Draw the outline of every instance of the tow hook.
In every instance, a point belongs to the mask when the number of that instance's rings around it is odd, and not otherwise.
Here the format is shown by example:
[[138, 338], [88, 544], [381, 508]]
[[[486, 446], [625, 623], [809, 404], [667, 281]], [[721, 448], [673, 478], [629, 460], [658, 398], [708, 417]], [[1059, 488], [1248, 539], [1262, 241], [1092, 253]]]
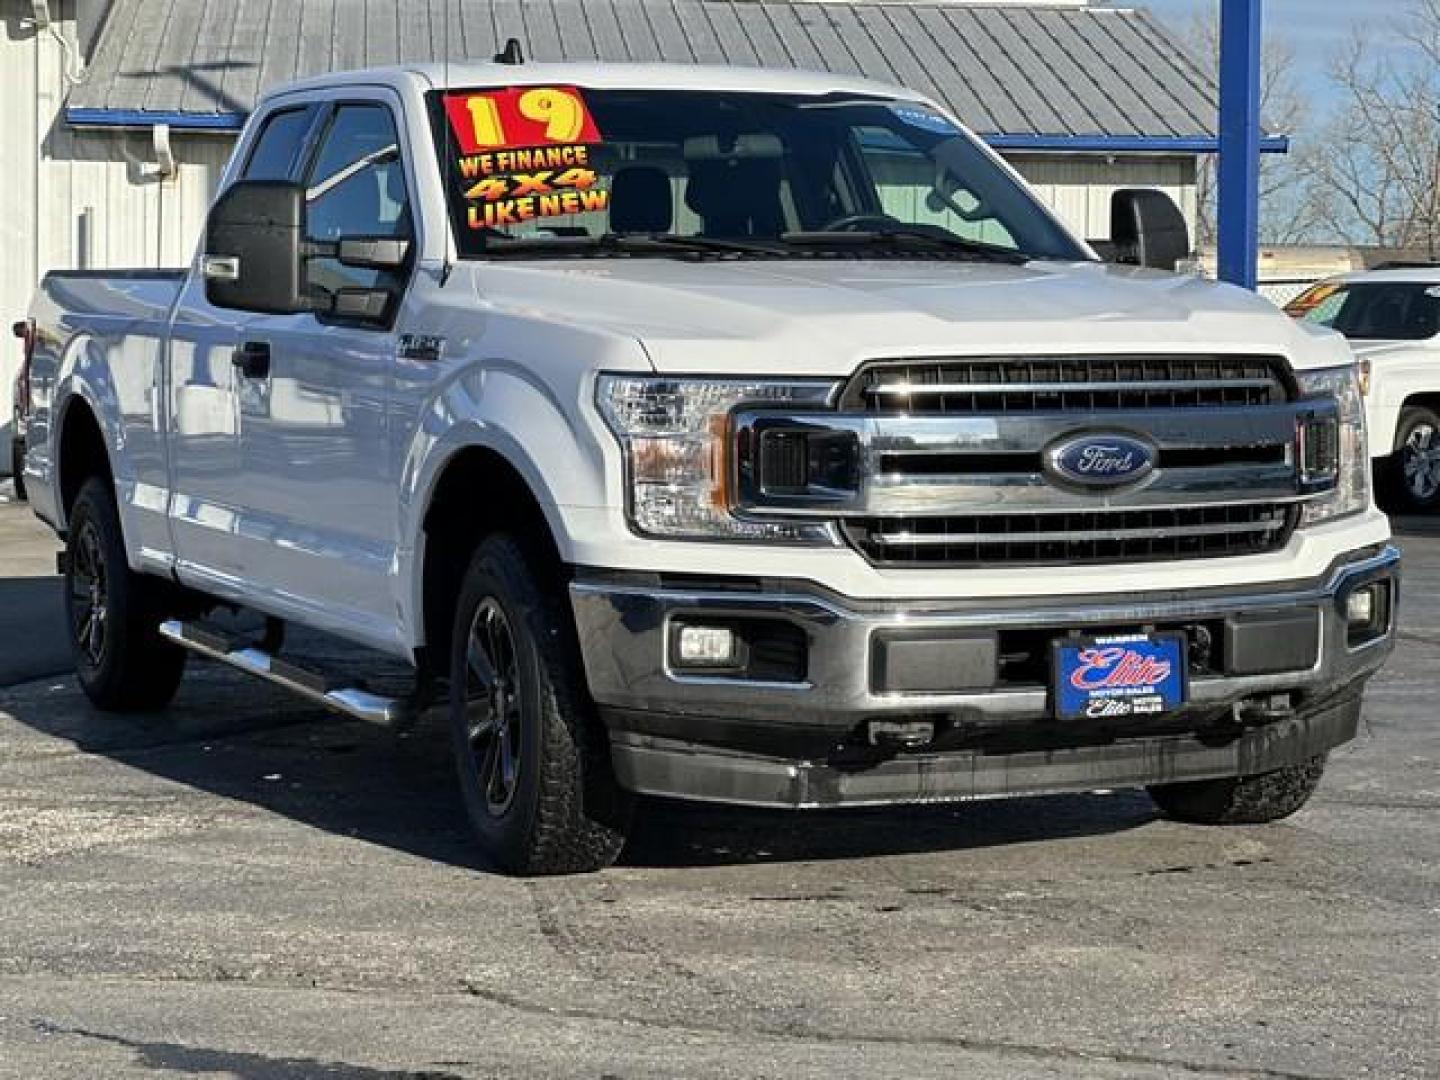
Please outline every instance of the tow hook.
[[935, 723], [931, 721], [898, 721], [872, 720], [867, 723], [868, 740], [872, 746], [892, 751], [921, 749], [931, 744], [935, 737]]
[[1261, 724], [1274, 722], [1292, 717], [1295, 712], [1294, 695], [1290, 693], [1279, 693], [1250, 698], [1236, 705], [1237, 718], [1243, 723], [1252, 724]]

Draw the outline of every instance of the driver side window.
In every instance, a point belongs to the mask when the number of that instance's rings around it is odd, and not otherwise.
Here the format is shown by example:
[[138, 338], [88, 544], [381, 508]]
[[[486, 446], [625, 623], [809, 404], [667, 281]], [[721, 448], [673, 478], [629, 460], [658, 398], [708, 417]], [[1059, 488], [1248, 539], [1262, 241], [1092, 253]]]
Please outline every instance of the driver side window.
[[[398, 134], [390, 109], [380, 104], [342, 104], [334, 112], [305, 181], [307, 189], [307, 235], [310, 240], [334, 242], [342, 238], [373, 237], [413, 239], [413, 226]], [[403, 288], [404, 272], [342, 266], [334, 259], [315, 259], [310, 261], [309, 282], [311, 288], [329, 293], [344, 288]]]

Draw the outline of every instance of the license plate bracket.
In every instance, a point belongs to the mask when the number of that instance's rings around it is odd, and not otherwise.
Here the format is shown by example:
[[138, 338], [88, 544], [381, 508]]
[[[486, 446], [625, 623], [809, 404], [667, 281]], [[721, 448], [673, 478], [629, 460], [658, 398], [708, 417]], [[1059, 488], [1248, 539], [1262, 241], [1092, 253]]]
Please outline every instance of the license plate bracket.
[[1055, 714], [1059, 720], [1156, 718], [1179, 710], [1188, 698], [1188, 643], [1182, 633], [1136, 633], [1059, 639], [1052, 645], [1052, 685]]

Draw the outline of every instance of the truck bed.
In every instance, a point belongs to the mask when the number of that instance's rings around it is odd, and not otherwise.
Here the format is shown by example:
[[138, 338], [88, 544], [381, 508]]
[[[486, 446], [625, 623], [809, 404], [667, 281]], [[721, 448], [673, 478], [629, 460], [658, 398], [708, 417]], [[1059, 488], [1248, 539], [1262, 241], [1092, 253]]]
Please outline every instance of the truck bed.
[[75, 315], [117, 316], [165, 321], [183, 285], [186, 269], [160, 269], [54, 270], [45, 276], [40, 287], [41, 294], [63, 312]]
[[55, 525], [61, 520], [54, 482], [51, 431], [57, 386], [105, 405], [93, 406], [104, 429], [105, 443], [128, 450], [110, 463], [121, 494], [122, 513], [127, 514], [137, 480], [164, 487], [163, 456], [153, 424], [154, 389], [158, 385], [173, 308], [183, 288], [187, 271], [180, 269], [57, 270], [44, 276], [30, 310], [39, 342], [31, 357], [29, 374], [37, 389], [27, 431], [27, 471], [35, 482], [27, 485], [36, 514]]

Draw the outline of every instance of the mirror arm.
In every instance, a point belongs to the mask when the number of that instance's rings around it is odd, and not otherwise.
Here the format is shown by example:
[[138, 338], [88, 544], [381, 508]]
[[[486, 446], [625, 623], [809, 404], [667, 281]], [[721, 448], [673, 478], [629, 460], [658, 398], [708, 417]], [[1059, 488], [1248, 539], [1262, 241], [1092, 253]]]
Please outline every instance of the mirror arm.
[[412, 240], [383, 237], [343, 237], [337, 241], [322, 241], [304, 240], [300, 245], [300, 256], [302, 260], [333, 259], [348, 267], [395, 270], [403, 266], [409, 255]]
[[319, 259], [338, 259], [340, 246], [337, 242], [317, 241], [305, 240], [300, 243], [300, 256], [302, 260]]

